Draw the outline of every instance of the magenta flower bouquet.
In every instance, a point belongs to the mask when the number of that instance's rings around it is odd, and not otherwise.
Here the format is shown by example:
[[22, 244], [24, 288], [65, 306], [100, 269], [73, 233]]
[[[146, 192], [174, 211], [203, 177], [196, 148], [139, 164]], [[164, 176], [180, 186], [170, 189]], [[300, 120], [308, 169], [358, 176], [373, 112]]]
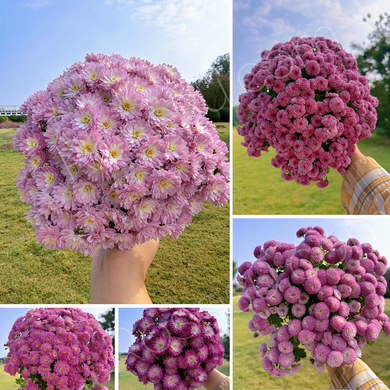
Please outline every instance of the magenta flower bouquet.
[[25, 390], [68, 390], [81, 389], [108, 390], [106, 386], [99, 385], [110, 381], [110, 373], [115, 364], [111, 338], [100, 326], [97, 320], [90, 314], [75, 308], [55, 308], [45, 309], [29, 310], [26, 315], [17, 319], [10, 332], [7, 345], [9, 349], [4, 370], [14, 377], [18, 372], [21, 376], [15, 381]]
[[307, 186], [314, 180], [321, 189], [329, 184], [325, 176], [331, 167], [344, 174], [351, 161], [349, 156], [354, 152], [356, 142], [369, 137], [376, 124], [377, 116], [375, 108], [379, 101], [371, 95], [367, 79], [359, 74], [356, 61], [351, 54], [345, 52], [339, 43], [320, 37], [301, 38], [295, 37], [288, 42], [276, 44], [271, 50], [266, 50], [261, 53], [261, 60], [244, 79], [246, 93], [240, 95], [237, 116], [241, 124], [237, 129], [239, 134], [245, 138], [241, 145], [247, 147], [248, 156], [258, 157], [271, 146], [276, 150], [276, 157], [272, 159], [272, 165], [281, 169], [282, 177]]
[[220, 341], [219, 328], [216, 319], [206, 311], [201, 312], [194, 308], [177, 308], [167, 309], [149, 308], [144, 310], [143, 317], [133, 325], [133, 335], [137, 337], [136, 341], [129, 349], [129, 353], [126, 362], [127, 370], [138, 376], [140, 382], [145, 384], [149, 382], [153, 383], [156, 390], [178, 390], [193, 389], [202, 386], [207, 377], [207, 373], [213, 370], [224, 362], [224, 348]]
[[26, 218], [35, 228], [38, 242], [51, 249], [71, 248], [87, 255], [95, 255], [97, 247], [129, 249], [136, 244], [170, 235], [177, 239], [194, 216], [201, 211], [204, 200], [220, 205], [226, 203], [229, 197], [227, 146], [219, 137], [215, 127], [205, 116], [207, 108], [203, 97], [181, 78], [177, 70], [166, 64], [155, 66], [147, 61], [136, 58], [125, 59], [118, 55], [88, 54], [85, 62], [77, 62], [51, 83], [46, 90], [30, 96], [20, 109], [27, 113], [28, 121], [16, 133], [14, 146], [26, 156], [25, 168], [21, 170], [17, 180], [21, 199], [32, 207]]
[[325, 362], [331, 367], [338, 367], [342, 364], [353, 364], [366, 344], [373, 344], [383, 328], [387, 336], [390, 335], [390, 323], [388, 317], [384, 312], [385, 303], [386, 281], [383, 276], [386, 272], [387, 260], [367, 243], [360, 244], [357, 239], [351, 238], [346, 243], [341, 241], [334, 235], [327, 236], [321, 227], [299, 229], [296, 236], [305, 238], [298, 246], [277, 241], [267, 241], [263, 247], [255, 247], [254, 254], [257, 259], [254, 263], [246, 262], [239, 267], [237, 280], [244, 288], [244, 293], [239, 302], [240, 309], [247, 312], [251, 306], [255, 313], [248, 325], [255, 337], [270, 334], [270, 347], [265, 343], [260, 346], [260, 355], [263, 359], [262, 364], [264, 369], [275, 376], [283, 376], [293, 374], [299, 370], [301, 358], [306, 357], [306, 350], [311, 353], [311, 362], [318, 371], [323, 372]]

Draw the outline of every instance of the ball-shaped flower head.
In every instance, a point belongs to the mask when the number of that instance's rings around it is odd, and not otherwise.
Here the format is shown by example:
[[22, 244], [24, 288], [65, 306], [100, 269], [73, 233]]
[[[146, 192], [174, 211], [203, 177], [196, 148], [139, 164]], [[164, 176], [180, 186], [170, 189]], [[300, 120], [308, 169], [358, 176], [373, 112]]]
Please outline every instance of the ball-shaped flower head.
[[[158, 388], [183, 389], [200, 387], [207, 378], [207, 373], [223, 363], [224, 348], [221, 342], [217, 320], [207, 312], [202, 312], [194, 308], [164, 308], [152, 313], [150, 309], [146, 309], [142, 318], [136, 324], [149, 322], [149, 318], [153, 318], [153, 323], [145, 329], [135, 325], [133, 333], [137, 340], [130, 347], [126, 366], [127, 370], [138, 376], [139, 380], [145, 384], [152, 383]], [[266, 320], [259, 317], [259, 320], [264, 321], [268, 324]], [[149, 355], [150, 361], [145, 357]]]
[[4, 370], [12, 375], [20, 372], [27, 389], [31, 381], [36, 382], [36, 389], [54, 389], [59, 387], [63, 389], [83, 388], [86, 384], [102, 390], [106, 387], [99, 385], [109, 381], [111, 370], [114, 366], [113, 350], [111, 337], [101, 328], [97, 320], [90, 314], [75, 308], [68, 309], [60, 308], [53, 309], [36, 309], [28, 311], [25, 316], [18, 318], [10, 331], [7, 344], [10, 351], [7, 356]]
[[[281, 169], [284, 180], [294, 180], [298, 183], [306, 185], [313, 181], [321, 188], [328, 186], [326, 175], [329, 168], [334, 168], [343, 174], [350, 163], [350, 156], [354, 150], [354, 145], [358, 140], [368, 138], [375, 127], [377, 116], [375, 108], [378, 104], [378, 100], [370, 94], [370, 88], [366, 79], [358, 73], [357, 63], [350, 53], [345, 52], [339, 43], [320, 37], [312, 37], [304, 38], [294, 37], [289, 42], [276, 44], [271, 50], [266, 50], [262, 53], [261, 60], [244, 79], [246, 93], [240, 95], [237, 116], [239, 121], [238, 132], [244, 138], [242, 145], [247, 148], [248, 155], [258, 157], [271, 146], [276, 149], [276, 156], [272, 161], [272, 165]], [[294, 132], [294, 137], [289, 137]]]
[[[219, 137], [216, 128], [205, 116], [207, 108], [204, 100], [196, 90], [182, 79], [177, 69], [165, 64], [154, 66], [148, 61], [137, 58], [126, 59], [117, 54], [112, 56], [89, 54], [84, 62], [78, 62], [67, 68], [61, 76], [50, 83], [46, 90], [30, 96], [20, 109], [27, 114], [27, 123], [20, 127], [15, 136], [15, 148], [26, 156], [26, 165], [18, 179], [18, 187], [27, 204], [32, 205], [27, 218], [35, 228], [38, 242], [51, 249], [71, 248], [87, 255], [94, 255], [98, 247], [128, 249], [137, 244], [169, 235], [177, 239], [193, 217], [201, 211], [204, 200], [219, 206], [225, 204], [229, 197], [227, 146]], [[87, 204], [91, 209], [85, 210]]]

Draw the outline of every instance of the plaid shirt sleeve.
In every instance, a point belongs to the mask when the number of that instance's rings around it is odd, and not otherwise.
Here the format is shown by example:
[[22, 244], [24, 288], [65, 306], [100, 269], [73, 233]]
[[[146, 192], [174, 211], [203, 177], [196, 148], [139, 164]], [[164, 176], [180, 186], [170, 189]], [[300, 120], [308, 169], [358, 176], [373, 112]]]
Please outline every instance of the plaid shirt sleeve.
[[335, 390], [345, 389], [346, 390], [389, 390], [388, 388], [362, 360], [358, 359], [353, 365], [342, 365], [336, 369], [331, 378], [330, 389]]
[[229, 377], [226, 377], [219, 385], [216, 390], [229, 390], [230, 388], [230, 381]]
[[342, 205], [348, 214], [360, 214], [369, 215], [390, 214], [390, 174], [379, 165], [376, 161], [369, 157], [365, 157], [355, 161], [348, 169], [345, 175], [341, 189], [341, 193], [340, 198]]

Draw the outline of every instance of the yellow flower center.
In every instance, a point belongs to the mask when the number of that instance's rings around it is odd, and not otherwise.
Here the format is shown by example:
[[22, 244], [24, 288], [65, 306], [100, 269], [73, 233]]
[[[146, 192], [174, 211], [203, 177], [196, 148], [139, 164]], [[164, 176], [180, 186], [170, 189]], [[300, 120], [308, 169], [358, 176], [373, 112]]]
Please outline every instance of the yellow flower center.
[[48, 184], [52, 184], [54, 181], [54, 176], [51, 172], [50, 174], [46, 175], [45, 179], [45, 183]]
[[102, 98], [103, 102], [107, 103], [109, 101], [109, 97], [107, 96], [103, 96]]
[[135, 173], [135, 177], [138, 179], [142, 179], [143, 177], [144, 176], [142, 171], [138, 171]]
[[138, 130], [134, 130], [133, 133], [132, 138], [134, 139], [138, 139], [140, 136], [140, 131]]
[[112, 199], [116, 199], [117, 197], [117, 195], [115, 191], [111, 191], [110, 194], [110, 198]]
[[86, 185], [84, 188], [84, 192], [89, 193], [93, 190], [92, 189], [91, 185]]
[[161, 117], [165, 114], [164, 113], [163, 109], [159, 108], [156, 108], [154, 111], [154, 115], [157, 117]]
[[197, 148], [201, 150], [205, 149], [204, 148], [202, 144], [197, 144]]
[[73, 174], [77, 174], [79, 171], [79, 170], [78, 166], [73, 166], [71, 169], [71, 170]]
[[125, 111], [130, 111], [133, 106], [132, 105], [130, 102], [123, 102], [121, 107], [123, 107], [121, 108]]
[[113, 158], [117, 158], [119, 155], [119, 153], [117, 149], [112, 149], [110, 152], [110, 153]]
[[28, 138], [26, 142], [28, 149], [30, 150], [36, 147], [37, 145], [37, 141], [33, 138]]
[[110, 123], [108, 121], [104, 121], [102, 124], [105, 129], [108, 129], [110, 127]]
[[170, 143], [169, 148], [169, 149], [171, 152], [175, 152], [177, 148], [176, 144], [172, 143]]
[[183, 165], [181, 164], [179, 165], [175, 168], [179, 171], [181, 171], [183, 167]]
[[93, 73], [92, 75], [91, 73], [90, 79], [94, 81], [97, 80], [98, 76], [98, 74], [97, 73]]
[[110, 79], [111, 82], [113, 82], [117, 80], [119, 78], [116, 76], [112, 76]]
[[53, 111], [53, 115], [57, 117], [59, 115], [59, 111], [56, 107]]
[[80, 87], [79, 85], [73, 85], [72, 89], [74, 90], [72, 91], [77, 91], [81, 88]]
[[84, 142], [81, 147], [81, 151], [86, 154], [90, 154], [93, 150], [93, 145], [91, 143], [85, 142]]
[[149, 157], [152, 157], [154, 154], [154, 150], [152, 148], [148, 148], [146, 151], [146, 155]]
[[84, 115], [81, 119], [82, 123], [87, 124], [91, 121], [91, 116], [89, 115]]

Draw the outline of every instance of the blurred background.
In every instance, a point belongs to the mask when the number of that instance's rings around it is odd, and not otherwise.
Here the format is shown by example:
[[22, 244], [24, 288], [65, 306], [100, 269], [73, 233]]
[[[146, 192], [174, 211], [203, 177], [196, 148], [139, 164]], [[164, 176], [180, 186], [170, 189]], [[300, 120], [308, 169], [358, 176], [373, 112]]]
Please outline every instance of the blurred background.
[[243, 84], [243, 78], [260, 59], [261, 52], [272, 48], [276, 43], [289, 41], [293, 37], [321, 36], [341, 43], [345, 51], [352, 53], [357, 61], [360, 73], [366, 76], [371, 86], [371, 93], [379, 99], [377, 127], [370, 139], [359, 141], [358, 146], [363, 154], [373, 158], [388, 171], [390, 171], [390, 26], [390, 3], [380, 0], [321, 0], [314, 2], [307, 0], [244, 1], [233, 0], [233, 142], [234, 156], [233, 211], [235, 215], [258, 214], [278, 215], [301, 214], [346, 214], [339, 200], [342, 178], [333, 168], [328, 175], [329, 187], [320, 190], [313, 182], [309, 187], [282, 180], [280, 169], [272, 167], [270, 161], [276, 155], [273, 147], [259, 158], [249, 158], [245, 148], [240, 145], [243, 138], [236, 133], [238, 122], [235, 112], [238, 102], [238, 96], [245, 91]]
[[[155, 64], [168, 63], [177, 68], [184, 79], [201, 92], [209, 108], [208, 116], [215, 124], [221, 138], [229, 146], [229, 109], [231, 0], [210, 1], [204, 0], [84, 0], [17, 0], [1, 2], [2, 22], [0, 26], [1, 45], [0, 60], [1, 87], [0, 92], [0, 235], [0, 258], [3, 271], [0, 276], [0, 303], [69, 303], [76, 304], [89, 302], [89, 280], [91, 259], [69, 249], [61, 251], [45, 249], [36, 242], [33, 227], [25, 221], [24, 213], [28, 208], [19, 199], [16, 187], [16, 176], [24, 164], [24, 158], [13, 149], [13, 140], [16, 130], [27, 118], [19, 113], [19, 107], [29, 95], [46, 88], [48, 83], [77, 61], [82, 61], [87, 53], [120, 54], [125, 57], [141, 57]], [[229, 303], [229, 205], [218, 207], [206, 202], [203, 210], [193, 218], [193, 222], [176, 241], [167, 236], [161, 241], [157, 255], [149, 270], [146, 284], [153, 303]], [[207, 278], [213, 273], [214, 279]]]
[[[15, 321], [20, 317], [22, 317], [30, 310], [38, 309], [38, 307], [23, 308], [19, 307], [20, 308], [0, 308], [0, 369], [0, 388], [3, 390], [14, 390], [19, 386], [15, 383], [15, 379], [19, 378], [18, 374], [14, 377], [4, 371], [4, 360], [8, 352], [3, 345], [7, 343], [9, 334]], [[104, 330], [112, 337], [113, 347], [115, 344], [115, 309], [110, 307], [102, 306], [96, 307], [80, 306], [79, 308], [85, 312], [93, 315], [97, 319]], [[104, 384], [111, 390], [115, 390], [115, 372], [112, 370], [110, 382]], [[39, 306], [40, 308], [45, 306]]]
[[[241, 296], [242, 290], [236, 279], [238, 266], [246, 261], [255, 262], [253, 251], [257, 245], [263, 245], [268, 240], [275, 240], [299, 245], [303, 238], [297, 238], [296, 233], [301, 227], [320, 226], [325, 230], [326, 235], [335, 235], [342, 241], [346, 241], [350, 238], [356, 238], [362, 243], [369, 243], [385, 257], [390, 258], [390, 244], [388, 238], [388, 234], [390, 227], [390, 220], [381, 218], [320, 218], [280, 218], [258, 218], [254, 219], [234, 218], [233, 223], [233, 341], [234, 380], [233, 389], [329, 389], [330, 380], [326, 370], [321, 374], [310, 366], [309, 358], [303, 359], [300, 370], [296, 374], [286, 377], [277, 378], [264, 371], [261, 364], [262, 359], [259, 355], [259, 348], [262, 343], [269, 342], [269, 336], [252, 337], [252, 333], [248, 328], [248, 323], [255, 313], [252, 311], [244, 313], [239, 310], [238, 301]], [[374, 346], [365, 346], [362, 351], [362, 359], [386, 385], [390, 386], [390, 338], [382, 332]], [[388, 288], [385, 296], [386, 300], [385, 313], [390, 316], [390, 271], [388, 267], [385, 277], [388, 282]]]
[[[136, 390], [153, 390], [153, 386], [150, 382], [148, 385], [143, 385], [134, 374], [126, 370], [125, 362], [127, 358], [129, 348], [137, 339], [132, 335], [133, 325], [136, 321], [142, 318], [144, 308], [119, 308], [119, 325], [118, 330], [119, 336], [119, 389], [123, 390], [127, 389]], [[230, 308], [226, 306], [203, 307], [199, 306], [200, 311], [206, 311], [216, 318], [219, 326], [220, 331], [221, 341], [225, 348], [224, 358], [225, 360], [222, 366], [216, 368], [225, 375], [230, 377]], [[205, 390], [202, 386], [200, 390]]]

